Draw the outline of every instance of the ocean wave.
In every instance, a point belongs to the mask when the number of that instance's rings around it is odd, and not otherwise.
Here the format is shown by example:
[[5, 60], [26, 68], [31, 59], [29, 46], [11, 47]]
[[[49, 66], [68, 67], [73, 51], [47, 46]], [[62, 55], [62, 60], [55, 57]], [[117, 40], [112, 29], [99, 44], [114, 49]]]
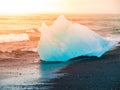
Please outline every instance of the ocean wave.
[[29, 35], [24, 33], [22, 34], [4, 34], [0, 35], [0, 43], [9, 42], [23, 41], [29, 40]]
[[119, 35], [109, 35], [106, 37], [104, 37], [108, 40], [113, 41], [120, 42], [120, 38]]
[[104, 38], [110, 41], [115, 41], [116, 42], [116, 46], [120, 46], [120, 39], [119, 35], [109, 35]]
[[28, 48], [24, 49], [20, 49], [10, 50], [5, 51], [7, 50], [0, 50], [0, 53], [10, 53], [17, 52], [15, 53], [24, 52], [35, 52], [36, 53], [37, 52], [37, 48], [32, 48], [26, 49]]

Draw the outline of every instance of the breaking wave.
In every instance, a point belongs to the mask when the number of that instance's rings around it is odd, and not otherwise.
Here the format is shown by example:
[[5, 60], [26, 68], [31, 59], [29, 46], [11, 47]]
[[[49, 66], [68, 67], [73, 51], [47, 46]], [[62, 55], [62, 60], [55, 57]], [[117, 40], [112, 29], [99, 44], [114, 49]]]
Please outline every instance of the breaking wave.
[[29, 40], [29, 35], [24, 33], [22, 34], [4, 34], [0, 35], [0, 43], [9, 42], [23, 41]]

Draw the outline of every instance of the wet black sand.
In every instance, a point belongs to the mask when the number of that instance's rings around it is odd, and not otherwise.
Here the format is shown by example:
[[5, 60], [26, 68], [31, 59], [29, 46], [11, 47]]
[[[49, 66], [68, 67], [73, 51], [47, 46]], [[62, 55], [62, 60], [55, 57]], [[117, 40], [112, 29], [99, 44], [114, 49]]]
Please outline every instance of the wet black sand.
[[0, 90], [120, 90], [120, 46], [117, 46], [115, 49], [108, 52], [103, 56], [101, 58], [91, 57], [92, 58], [86, 57], [79, 57], [67, 62], [53, 62], [49, 63], [43, 62], [37, 62], [37, 59], [39, 59], [37, 53], [32, 52], [26, 55], [24, 59], [24, 57], [22, 58], [16, 57], [18, 58], [0, 58]]
[[98, 59], [99, 58], [92, 57], [94, 58], [88, 58], [88, 59], [83, 61], [79, 61], [79, 57], [78, 59], [59, 71], [59, 73], [65, 73], [65, 75], [63, 77], [56, 79], [51, 80], [51, 82], [54, 82], [55, 84], [52, 90], [120, 90], [120, 47], [117, 47], [116, 49], [107, 53], [102, 57]]

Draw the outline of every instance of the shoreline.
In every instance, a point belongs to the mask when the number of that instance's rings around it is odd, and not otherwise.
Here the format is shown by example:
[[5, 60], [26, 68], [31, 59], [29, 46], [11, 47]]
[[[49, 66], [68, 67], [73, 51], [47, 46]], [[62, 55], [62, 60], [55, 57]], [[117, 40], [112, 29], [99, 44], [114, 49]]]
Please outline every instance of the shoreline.
[[0, 58], [0, 89], [3, 90], [19, 89], [21, 90], [30, 88], [36, 90], [40, 89], [51, 90], [112, 90], [119, 90], [120, 88], [120, 74], [119, 70], [120, 66], [120, 46], [116, 46], [116, 48], [108, 52], [100, 58], [92, 57], [90, 58], [86, 57], [82, 57], [82, 58], [86, 60], [81, 60], [81, 57], [76, 58], [74, 60], [66, 61], [68, 62], [45, 63], [39, 62], [39, 57], [37, 53], [33, 52], [26, 54], [26, 56], [15, 58]]

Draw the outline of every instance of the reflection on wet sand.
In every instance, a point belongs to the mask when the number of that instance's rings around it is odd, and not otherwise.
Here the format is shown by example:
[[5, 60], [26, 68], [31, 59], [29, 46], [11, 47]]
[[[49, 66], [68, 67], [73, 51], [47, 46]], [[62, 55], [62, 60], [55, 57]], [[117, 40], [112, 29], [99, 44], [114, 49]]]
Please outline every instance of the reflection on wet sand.
[[57, 72], [61, 69], [65, 67], [68, 63], [69, 62], [63, 63], [58, 62], [50, 63], [41, 62], [37, 63], [33, 61], [35, 60], [29, 60], [11, 59], [11, 61], [4, 60], [0, 61], [0, 90], [7, 90], [5, 89], [10, 90], [14, 90], [31, 89], [49, 89], [55, 84], [53, 83], [48, 82], [52, 79], [57, 78], [64, 76], [64, 74], [56, 73]]

